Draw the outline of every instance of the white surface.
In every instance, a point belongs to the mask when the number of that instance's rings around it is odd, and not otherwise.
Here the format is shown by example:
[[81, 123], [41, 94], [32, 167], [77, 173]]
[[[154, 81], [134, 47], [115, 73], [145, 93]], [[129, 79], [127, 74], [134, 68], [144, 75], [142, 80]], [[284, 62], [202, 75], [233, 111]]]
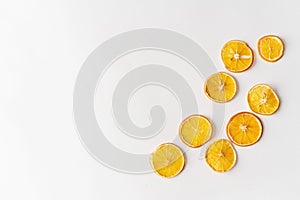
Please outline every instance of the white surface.
[[[0, 156], [1, 160], [0, 171], [0, 199], [28, 199], [32, 200], [47, 199], [138, 199], [201, 199], [284, 199], [299, 199], [298, 189], [300, 176], [299, 167], [300, 146], [299, 89], [299, 64], [300, 30], [297, 22], [300, 17], [298, 1], [254, 0], [245, 2], [235, 0], [219, 1], [142, 1], [138, 0], [120, 1], [113, 0], [105, 1], [35, 1], [1, 1], [0, 6], [0, 122]], [[277, 114], [271, 117], [262, 117], [265, 127], [265, 133], [259, 143], [252, 147], [244, 148], [236, 148], [239, 157], [237, 165], [231, 172], [224, 174], [215, 173], [207, 167], [203, 160], [199, 160], [197, 150], [188, 152], [187, 156], [188, 160], [185, 170], [177, 177], [169, 180], [163, 179], [153, 174], [143, 175], [131, 175], [115, 172], [96, 162], [85, 150], [79, 140], [74, 128], [72, 112], [72, 95], [75, 79], [82, 63], [95, 47], [112, 36], [130, 30], [145, 27], [165, 28], [184, 34], [199, 43], [208, 53], [220, 70], [224, 70], [219, 57], [219, 51], [223, 43], [231, 39], [241, 39], [246, 41], [255, 49], [257, 39], [264, 34], [278, 34], [285, 40], [286, 50], [284, 58], [276, 64], [268, 64], [259, 59], [249, 71], [236, 75], [240, 86], [239, 94], [226, 108], [226, 120], [235, 112], [248, 109], [245, 100], [246, 91], [254, 84], [260, 82], [269, 83], [278, 91], [282, 104]]]

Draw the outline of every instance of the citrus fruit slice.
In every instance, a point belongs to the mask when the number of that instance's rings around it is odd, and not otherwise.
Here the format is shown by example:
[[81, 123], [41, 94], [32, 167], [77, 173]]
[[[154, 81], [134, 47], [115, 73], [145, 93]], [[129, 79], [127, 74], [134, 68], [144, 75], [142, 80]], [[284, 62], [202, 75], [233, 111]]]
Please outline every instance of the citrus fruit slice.
[[263, 59], [268, 62], [275, 62], [279, 60], [283, 56], [284, 52], [284, 44], [282, 40], [277, 36], [273, 35], [268, 35], [259, 39], [258, 44], [258, 51], [262, 59]]
[[227, 102], [231, 100], [235, 95], [237, 90], [237, 86], [236, 82], [234, 78], [228, 74], [223, 72], [219, 72], [212, 75], [207, 79], [204, 85], [204, 90], [207, 97], [216, 102], [222, 103], [223, 102]]
[[205, 117], [201, 115], [192, 115], [187, 118], [180, 124], [179, 131], [179, 135], [182, 142], [190, 147], [195, 148], [199, 147], [206, 143], [211, 137], [212, 133], [212, 126], [209, 120]]
[[249, 146], [255, 144], [261, 137], [263, 131], [263, 127], [261, 122], [259, 118], [253, 114], [248, 112], [240, 112], [233, 116], [229, 121], [227, 125], [227, 135], [230, 140], [231, 141], [235, 144], [239, 146]]
[[207, 163], [214, 171], [219, 172], [224, 172], [228, 171], [235, 165], [236, 161], [236, 153], [233, 146], [231, 144], [228, 140], [224, 139], [220, 139], [211, 144], [207, 149], [205, 158]]
[[280, 105], [280, 101], [277, 95], [273, 89], [269, 85], [263, 84], [258, 84], [251, 88], [249, 92], [248, 93], [247, 100], [250, 108], [253, 112], [264, 115], [271, 115], [275, 113], [278, 109]]
[[253, 51], [251, 49], [245, 42], [237, 40], [234, 40], [227, 42], [223, 47], [221, 51], [221, 57], [226, 69], [232, 72], [242, 72], [246, 70], [251, 67], [252, 64], [254, 59]]
[[185, 160], [184, 161], [184, 156], [181, 150], [176, 145], [169, 143], [164, 143], [157, 147], [155, 151], [151, 154], [150, 161], [152, 167], [155, 172], [159, 175], [163, 177], [170, 178], [175, 176], [179, 174], [182, 170], [183, 169]]

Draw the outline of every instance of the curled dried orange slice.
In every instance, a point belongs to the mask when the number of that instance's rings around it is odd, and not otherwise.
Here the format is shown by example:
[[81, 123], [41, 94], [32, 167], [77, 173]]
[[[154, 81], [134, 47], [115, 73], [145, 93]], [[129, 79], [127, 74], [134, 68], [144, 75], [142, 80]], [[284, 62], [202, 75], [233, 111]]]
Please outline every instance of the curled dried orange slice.
[[173, 144], [169, 143], [164, 143], [156, 148], [156, 150], [151, 154], [150, 161], [152, 167], [155, 172], [159, 175], [166, 178], [170, 178], [175, 176], [179, 174], [182, 170], [184, 166], [185, 161], [183, 153], [180, 149], [180, 148]]
[[228, 42], [223, 46], [223, 47], [221, 51], [221, 57], [226, 69], [232, 72], [242, 72], [246, 70], [251, 67], [252, 63], [253, 63], [254, 57], [253, 53], [251, 49], [245, 42], [237, 40], [233, 40]]
[[207, 163], [214, 171], [219, 172], [225, 172], [230, 170], [235, 165], [236, 161], [236, 153], [233, 146], [231, 144], [228, 140], [224, 139], [220, 139], [211, 144], [207, 149], [205, 158]]
[[204, 85], [204, 89], [205, 93], [209, 99], [213, 100], [213, 101], [221, 103], [230, 101], [235, 95], [237, 90], [237, 86], [236, 82], [234, 78], [228, 74], [223, 72], [219, 72], [212, 75], [207, 79]]
[[275, 62], [282, 58], [282, 57], [284, 53], [284, 44], [280, 37], [273, 35], [268, 35], [259, 39], [258, 44], [258, 51], [262, 59], [263, 59], [268, 62]]
[[261, 138], [263, 130], [263, 127], [261, 122], [259, 118], [253, 114], [248, 112], [240, 112], [242, 113], [238, 113], [232, 117], [229, 121], [227, 125], [227, 130], [226, 130], [228, 138], [235, 144], [239, 146], [249, 146], [255, 144]]
[[258, 84], [251, 88], [249, 92], [248, 93], [247, 99], [250, 109], [254, 112], [263, 115], [271, 115], [275, 113], [278, 109], [280, 105], [280, 101], [277, 95], [270, 85], [262, 84]]
[[182, 142], [190, 147], [195, 148], [199, 147], [206, 143], [211, 137], [212, 133], [212, 126], [209, 120], [205, 117], [201, 115], [192, 115], [187, 118], [180, 124], [179, 131], [179, 135]]

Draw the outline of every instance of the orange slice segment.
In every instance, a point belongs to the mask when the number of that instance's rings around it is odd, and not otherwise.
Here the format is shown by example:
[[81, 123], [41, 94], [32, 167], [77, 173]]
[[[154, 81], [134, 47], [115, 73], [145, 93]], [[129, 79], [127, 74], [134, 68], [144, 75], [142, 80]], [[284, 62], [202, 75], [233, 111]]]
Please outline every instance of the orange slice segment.
[[159, 175], [166, 178], [170, 178], [175, 176], [179, 174], [182, 170], [183, 169], [185, 160], [182, 151], [175, 145], [170, 143], [166, 143], [157, 147], [155, 151], [151, 154], [150, 161], [152, 167], [155, 172]]
[[205, 158], [207, 163], [214, 171], [219, 172], [225, 172], [230, 170], [235, 165], [236, 161], [236, 153], [233, 146], [231, 144], [228, 140], [224, 139], [220, 139], [211, 144], [207, 149]]
[[273, 35], [268, 35], [259, 39], [258, 44], [258, 51], [262, 59], [263, 59], [268, 62], [275, 62], [282, 58], [282, 57], [284, 53], [284, 44], [280, 37]]
[[212, 126], [209, 120], [205, 117], [201, 115], [192, 115], [187, 118], [180, 124], [179, 131], [179, 135], [182, 142], [190, 147], [195, 148], [199, 147], [206, 143], [211, 137], [212, 133]]
[[205, 93], [209, 99], [213, 100], [213, 101], [221, 103], [230, 101], [235, 95], [237, 90], [237, 86], [236, 82], [234, 78], [228, 74], [223, 72], [219, 72], [210, 76], [206, 81], [204, 85], [204, 89]]
[[232, 117], [229, 121], [227, 125], [227, 135], [230, 140], [231, 141], [235, 144], [239, 146], [249, 146], [255, 144], [261, 138], [263, 130], [263, 127], [261, 122], [259, 118], [253, 114], [248, 112], [240, 112], [242, 113], [238, 113]]
[[273, 89], [269, 85], [263, 84], [259, 84], [252, 87], [248, 93], [247, 99], [250, 109], [254, 112], [263, 115], [271, 115], [275, 113], [278, 109], [280, 105], [280, 101], [277, 95]]
[[245, 42], [237, 40], [233, 40], [228, 42], [223, 46], [223, 47], [221, 51], [221, 57], [226, 69], [232, 72], [242, 72], [246, 70], [251, 67], [252, 63], [253, 63], [254, 57], [253, 53], [251, 49]]

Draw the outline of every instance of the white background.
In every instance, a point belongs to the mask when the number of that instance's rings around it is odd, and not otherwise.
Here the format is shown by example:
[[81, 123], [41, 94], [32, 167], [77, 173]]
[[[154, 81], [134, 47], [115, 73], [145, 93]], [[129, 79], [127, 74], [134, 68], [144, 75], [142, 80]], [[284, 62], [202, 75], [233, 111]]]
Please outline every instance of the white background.
[[[299, 21], [300, 17], [298, 1], [259, 0], [245, 1], [230, 0], [222, 1], [205, 1], [193, 0], [189, 1], [169, 0], [162, 1], [120, 0], [95, 1], [63, 0], [42, 1], [38, 0], [20, 1], [2, 1], [0, 5], [0, 174], [0, 199], [7, 200], [28, 199], [32, 200], [63, 199], [132, 199], [233, 199], [299, 199], [298, 188], [300, 184], [300, 133], [299, 58], [300, 36]], [[188, 161], [184, 171], [174, 179], [163, 179], [153, 174], [141, 175], [124, 174], [108, 169], [97, 162], [89, 155], [81, 144], [74, 127], [72, 108], [72, 96], [75, 80], [81, 65], [93, 49], [114, 35], [134, 29], [148, 27], [170, 29], [186, 35], [201, 45], [212, 59], [220, 71], [224, 70], [218, 54], [223, 43], [231, 39], [244, 39], [254, 50], [259, 37], [266, 34], [276, 34], [282, 37], [286, 44], [285, 56], [277, 64], [268, 64], [258, 58], [252, 68], [246, 72], [235, 76], [239, 82], [240, 90], [237, 97], [226, 106], [226, 120], [237, 111], [248, 110], [245, 100], [246, 91], [254, 84], [262, 82], [271, 84], [279, 94], [281, 101], [281, 109], [272, 117], [262, 117], [265, 127], [264, 134], [260, 142], [249, 148], [236, 148], [238, 155], [238, 164], [229, 173], [221, 174], [213, 172], [198, 156], [198, 151], [190, 151], [186, 154]], [[169, 122], [177, 126], [178, 122]]]

